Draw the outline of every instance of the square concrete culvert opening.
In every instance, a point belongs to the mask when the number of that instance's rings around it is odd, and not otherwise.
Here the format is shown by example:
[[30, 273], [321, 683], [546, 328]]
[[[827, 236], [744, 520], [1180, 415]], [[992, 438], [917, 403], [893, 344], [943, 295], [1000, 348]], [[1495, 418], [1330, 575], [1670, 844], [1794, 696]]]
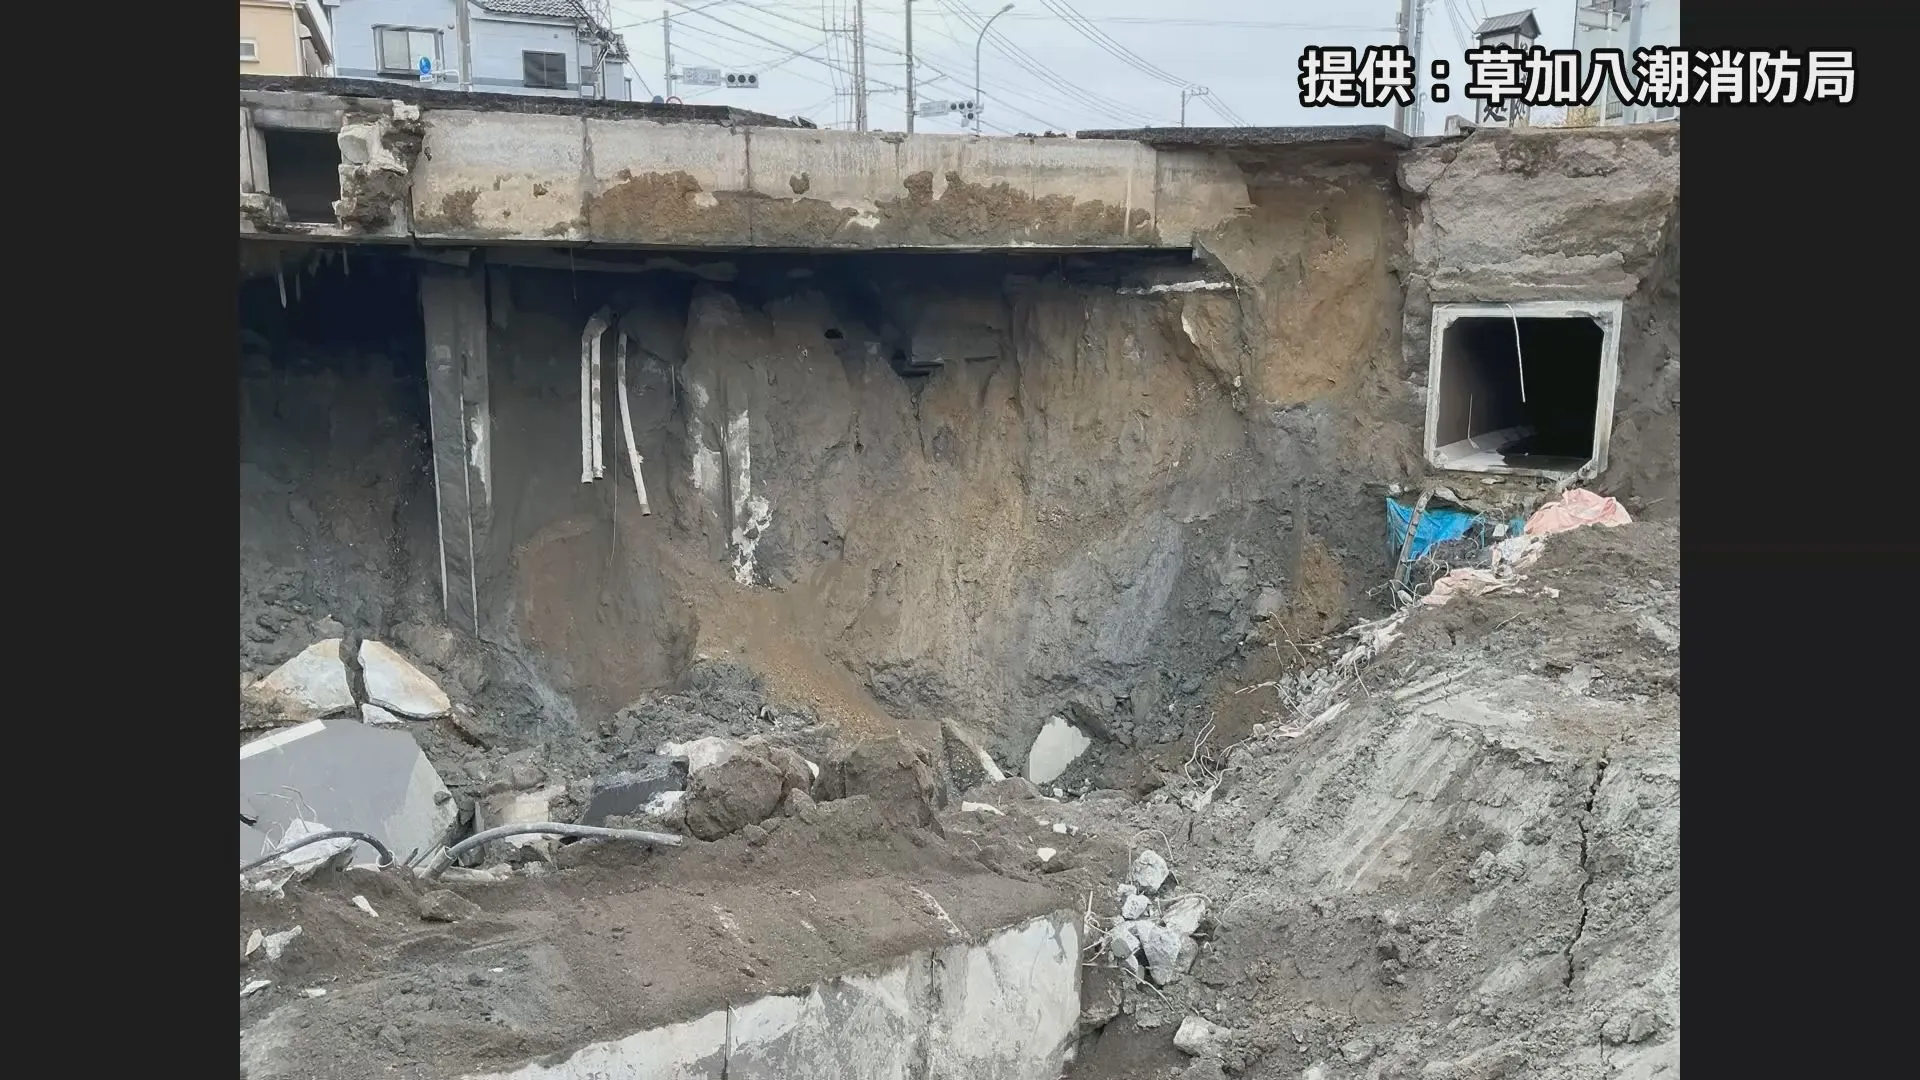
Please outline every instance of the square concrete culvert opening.
[[340, 176], [341, 154], [336, 133], [262, 128], [261, 133], [265, 147], [272, 194], [282, 202], [291, 222], [332, 224], [337, 221], [332, 205], [340, 196]]
[[1550, 302], [1436, 305], [1433, 312], [1425, 450], [1431, 466], [1451, 470], [1560, 477], [1577, 473], [1590, 476], [1605, 470], [1618, 372], [1618, 336], [1621, 302]]

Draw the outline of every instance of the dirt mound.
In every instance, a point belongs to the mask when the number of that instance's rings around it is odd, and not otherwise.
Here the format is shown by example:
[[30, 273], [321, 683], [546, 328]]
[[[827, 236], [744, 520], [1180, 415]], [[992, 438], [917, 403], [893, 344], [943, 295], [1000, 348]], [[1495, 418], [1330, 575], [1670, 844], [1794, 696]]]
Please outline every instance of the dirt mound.
[[936, 807], [946, 799], [936, 782], [931, 754], [897, 736], [840, 747], [821, 770], [820, 793], [827, 800], [863, 795], [871, 798], [891, 816], [904, 824], [925, 826], [934, 822]]
[[[1063, 906], [1062, 894], [1036, 875], [1003, 876], [982, 864], [969, 843], [949, 843], [930, 830], [904, 828], [870, 798], [856, 796], [775, 818], [716, 843], [692, 841], [683, 850], [653, 851], [620, 842], [584, 841], [561, 848], [558, 868], [526, 867], [498, 884], [450, 882], [432, 889], [398, 871], [330, 873], [286, 888], [285, 898], [242, 896], [240, 938], [302, 929], [271, 961], [262, 947], [242, 960], [242, 981], [267, 980], [272, 984], [242, 998], [241, 1060], [251, 1079], [353, 1080], [393, 1069], [430, 1080], [507, 1067], [656, 1024], [694, 1017], [726, 1003], [791, 989], [961, 936], [972, 937]], [[365, 897], [377, 918], [354, 906], [353, 896]], [[441, 891], [478, 909], [434, 896]]]
[[[1091, 831], [1135, 830], [1161, 851], [1187, 891], [1207, 898], [1216, 927], [1188, 976], [1155, 991], [1109, 972], [1090, 980], [1087, 1005], [1096, 1035], [1072, 1075], [1103, 1078], [1180, 1076], [1186, 1056], [1166, 1052], [1174, 1029], [1190, 1014], [1228, 1028], [1221, 1063], [1247, 1075], [1344, 1077], [1655, 1076], [1678, 1065], [1678, 633], [1677, 528], [1641, 523], [1551, 536], [1541, 559], [1513, 586], [1419, 610], [1361, 678], [1346, 709], [1298, 739], [1266, 730], [1233, 751], [1205, 808], [1191, 813], [1169, 794], [1142, 805], [1118, 794], [1051, 805], [1050, 814]], [[1117, 914], [1116, 872], [1092, 904], [1097, 916]]]

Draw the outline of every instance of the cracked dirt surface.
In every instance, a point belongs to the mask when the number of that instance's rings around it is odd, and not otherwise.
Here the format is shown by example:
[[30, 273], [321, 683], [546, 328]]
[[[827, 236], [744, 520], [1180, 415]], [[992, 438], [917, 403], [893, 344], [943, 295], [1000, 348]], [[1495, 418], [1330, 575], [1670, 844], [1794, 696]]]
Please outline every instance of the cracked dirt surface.
[[[1182, 1076], [1188, 1059], [1168, 1052], [1169, 1032], [1187, 1015], [1200, 1015], [1235, 1031], [1226, 1071], [1250, 1077], [1389, 1079], [1677, 1077], [1679, 1038], [1679, 751], [1677, 528], [1646, 523], [1556, 535], [1520, 586], [1419, 611], [1368, 672], [1349, 709], [1298, 740], [1259, 733], [1232, 752], [1211, 806], [1193, 815], [1172, 802], [1091, 797], [1050, 809], [1094, 835], [1118, 833], [1167, 853], [1183, 890], [1209, 896], [1216, 926], [1189, 978], [1152, 992], [1105, 971], [1089, 973], [1088, 1009], [1120, 1007], [1090, 1042], [1071, 1076], [1137, 1080]], [[1109, 915], [1116, 903], [1105, 891], [1095, 912]]]

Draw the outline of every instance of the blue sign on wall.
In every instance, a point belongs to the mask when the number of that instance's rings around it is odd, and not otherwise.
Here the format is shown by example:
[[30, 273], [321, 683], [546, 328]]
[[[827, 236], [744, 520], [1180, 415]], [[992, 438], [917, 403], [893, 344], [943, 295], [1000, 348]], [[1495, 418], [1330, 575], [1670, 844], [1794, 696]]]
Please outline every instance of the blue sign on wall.
[[418, 62], [418, 69], [420, 77], [424, 80], [432, 77], [432, 59], [426, 56], [421, 56]]

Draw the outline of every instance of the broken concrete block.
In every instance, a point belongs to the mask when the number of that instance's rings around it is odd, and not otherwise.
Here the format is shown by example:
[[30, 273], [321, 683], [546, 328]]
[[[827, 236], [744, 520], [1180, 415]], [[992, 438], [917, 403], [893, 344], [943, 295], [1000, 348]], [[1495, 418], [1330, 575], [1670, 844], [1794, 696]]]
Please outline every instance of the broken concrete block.
[[1189, 1016], [1183, 1019], [1174, 1036], [1174, 1047], [1193, 1056], [1217, 1058], [1223, 1056], [1231, 1044], [1232, 1034], [1230, 1030], [1197, 1016]]
[[1200, 951], [1200, 944], [1192, 937], [1182, 937], [1180, 951], [1176, 960], [1173, 970], [1177, 975], [1184, 975], [1190, 972], [1197, 961]]
[[263, 704], [278, 703], [289, 718], [304, 720], [324, 718], [332, 714], [352, 709], [355, 704], [345, 663], [341, 653], [342, 640], [333, 637], [311, 645], [251, 687], [246, 693]]
[[344, 124], [339, 131], [336, 140], [340, 150], [342, 164], [367, 166], [384, 170], [405, 172], [407, 166], [383, 144], [388, 125], [383, 121]]
[[1044, 726], [1030, 748], [1026, 773], [1029, 780], [1036, 784], [1046, 784], [1056, 779], [1091, 746], [1091, 739], [1063, 717], [1054, 715]]
[[[552, 786], [531, 791], [512, 791], [486, 796], [475, 805], [475, 832], [507, 825], [539, 824], [552, 821], [552, 803], [564, 793], [564, 787]], [[495, 842], [513, 847], [536, 847], [542, 850], [554, 847], [554, 837], [531, 833], [503, 838]]]
[[1168, 906], [1160, 920], [1162, 925], [1180, 934], [1190, 936], [1197, 933], [1205, 918], [1207, 909], [1207, 902], [1204, 897], [1190, 896], [1181, 899]]
[[403, 718], [399, 717], [379, 706], [369, 703], [363, 703], [360, 708], [362, 722], [370, 725], [395, 727], [404, 726], [408, 722]]
[[434, 719], [451, 713], [451, 703], [447, 695], [428, 677], [388, 646], [376, 641], [366, 640], [361, 643], [358, 655], [369, 701], [393, 713], [415, 719]]
[[297, 925], [287, 930], [274, 933], [261, 935], [260, 943], [265, 959], [270, 962], [278, 962], [289, 945], [303, 933], [303, 928]]
[[1108, 932], [1104, 942], [1104, 947], [1107, 954], [1136, 978], [1141, 977], [1143, 973], [1138, 955], [1141, 945], [1139, 938], [1128, 928], [1134, 924], [1124, 923]]
[[710, 736], [684, 743], [665, 743], [656, 752], [662, 757], [686, 759], [689, 776], [725, 762], [739, 752], [741, 745], [737, 740], [716, 736]]
[[[381, 839], [403, 862], [414, 851], [426, 852], [441, 844], [455, 824], [459, 810], [436, 771], [407, 731], [373, 727], [351, 720], [313, 721], [260, 738], [240, 747], [239, 789], [245, 812], [258, 823], [242, 830], [240, 858], [243, 864], [266, 854], [270, 837], [283, 837], [296, 820], [333, 829], [363, 831]], [[356, 865], [377, 865], [379, 855], [365, 844], [356, 845], [352, 858]]]
[[1162, 856], [1152, 849], [1147, 849], [1137, 856], [1130, 870], [1129, 879], [1142, 891], [1150, 895], [1158, 893], [1171, 877], [1171, 870]]
[[688, 779], [687, 763], [677, 759], [643, 755], [631, 770], [595, 780], [591, 797], [579, 820], [580, 825], [603, 826], [608, 817], [637, 815], [658, 795], [684, 789]]
[[1122, 904], [1121, 913], [1123, 918], [1130, 920], [1139, 920], [1144, 918], [1148, 915], [1151, 903], [1146, 896], [1136, 893], [1126, 897]]
[[1130, 933], [1140, 940], [1149, 975], [1156, 984], [1166, 985], [1178, 978], [1181, 973], [1178, 966], [1184, 937], [1155, 923], [1143, 920], [1127, 924]]

